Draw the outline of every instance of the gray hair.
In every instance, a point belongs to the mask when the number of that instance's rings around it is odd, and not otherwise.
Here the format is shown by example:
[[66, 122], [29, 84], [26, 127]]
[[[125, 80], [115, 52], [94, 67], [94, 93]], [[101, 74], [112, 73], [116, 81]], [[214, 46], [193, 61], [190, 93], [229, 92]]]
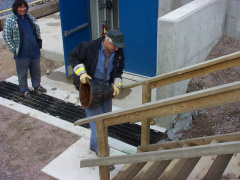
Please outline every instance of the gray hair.
[[105, 41], [107, 41], [107, 40], [111, 43], [112, 43], [112, 39], [110, 38], [106, 35], [105, 36]]

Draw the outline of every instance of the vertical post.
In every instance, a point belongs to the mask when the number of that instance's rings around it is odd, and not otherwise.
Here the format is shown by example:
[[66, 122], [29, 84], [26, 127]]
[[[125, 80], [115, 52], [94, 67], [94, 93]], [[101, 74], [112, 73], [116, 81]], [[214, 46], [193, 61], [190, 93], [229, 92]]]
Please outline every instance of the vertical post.
[[[105, 157], [109, 156], [108, 145], [108, 132], [107, 128], [104, 124], [104, 120], [98, 120], [97, 122], [96, 120], [96, 125], [97, 141], [98, 153], [98, 157]], [[99, 166], [99, 171], [100, 179], [103, 180], [110, 180], [110, 173], [109, 166]]]
[[[142, 120], [141, 133], [141, 146], [145, 146], [149, 144], [150, 130], [150, 120], [149, 118], [147, 119]], [[143, 84], [142, 87], [142, 104], [147, 103], [151, 101], [151, 90], [149, 84], [147, 83], [148, 84]]]

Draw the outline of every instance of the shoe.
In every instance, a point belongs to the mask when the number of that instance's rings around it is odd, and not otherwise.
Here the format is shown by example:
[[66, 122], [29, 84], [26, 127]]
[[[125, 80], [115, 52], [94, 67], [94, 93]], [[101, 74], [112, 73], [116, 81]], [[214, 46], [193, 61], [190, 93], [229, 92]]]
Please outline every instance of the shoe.
[[37, 92], [43, 93], [47, 92], [47, 90], [41, 86], [37, 87], [39, 88], [35, 88], [33, 89]]
[[110, 172], [111, 170], [112, 172], [115, 168], [115, 166], [111, 165], [109, 165]]
[[32, 97], [28, 91], [26, 91], [23, 96], [25, 97], [23, 98], [29, 99], [33, 98]]
[[97, 151], [93, 150], [95, 149], [90, 148], [90, 150], [94, 151], [98, 157], [98, 155]]

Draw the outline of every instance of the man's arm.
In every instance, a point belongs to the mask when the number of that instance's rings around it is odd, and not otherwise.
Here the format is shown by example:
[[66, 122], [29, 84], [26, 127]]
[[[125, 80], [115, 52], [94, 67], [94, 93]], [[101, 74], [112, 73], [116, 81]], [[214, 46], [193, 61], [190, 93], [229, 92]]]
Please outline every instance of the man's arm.
[[[7, 46], [12, 53], [15, 53], [15, 48], [16, 50], [15, 45], [13, 39], [13, 31], [12, 26], [11, 19], [7, 18], [5, 22], [3, 31], [2, 36], [5, 41], [7, 45]], [[18, 32], [17, 32], [15, 33], [20, 33]]]
[[71, 65], [76, 76], [79, 76], [79, 79], [81, 83], [85, 84], [87, 83], [86, 78], [91, 79], [92, 79], [87, 73], [86, 69], [84, 64], [87, 52], [87, 47], [88, 43], [86, 42], [82, 42], [81, 44], [72, 50], [69, 54], [69, 61]]
[[86, 56], [86, 46], [85, 42], [81, 42], [81, 44], [74, 48], [69, 54], [69, 59], [70, 65], [71, 65], [73, 69], [78, 65], [80, 64], [84, 64]]

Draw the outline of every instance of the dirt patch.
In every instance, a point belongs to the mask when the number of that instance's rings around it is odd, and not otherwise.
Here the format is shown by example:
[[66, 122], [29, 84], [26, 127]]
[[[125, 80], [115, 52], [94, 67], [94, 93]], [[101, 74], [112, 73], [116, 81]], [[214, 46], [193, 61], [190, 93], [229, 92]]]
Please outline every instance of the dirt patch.
[[[23, 114], [0, 105], [0, 170], [0, 179], [9, 179], [13, 180], [22, 179], [55, 179], [41, 172], [41, 169], [53, 160], [75, 142], [80, 139], [80, 137], [34, 118], [27, 114]], [[14, 75], [17, 75], [13, 56], [8, 49], [0, 49], [0, 82]], [[49, 60], [41, 58], [41, 72], [42, 76], [63, 65], [63, 63]]]
[[[15, 62], [13, 58], [13, 55], [9, 50], [5, 49], [0, 49], [0, 55], [1, 53], [0, 60], [0, 81], [3, 81], [8, 78], [14, 75], [17, 76]], [[41, 76], [43, 76], [64, 65], [64, 62], [56, 61], [49, 60], [41, 57], [40, 61], [41, 67]], [[29, 77], [30, 77], [29, 73], [28, 76]]]

